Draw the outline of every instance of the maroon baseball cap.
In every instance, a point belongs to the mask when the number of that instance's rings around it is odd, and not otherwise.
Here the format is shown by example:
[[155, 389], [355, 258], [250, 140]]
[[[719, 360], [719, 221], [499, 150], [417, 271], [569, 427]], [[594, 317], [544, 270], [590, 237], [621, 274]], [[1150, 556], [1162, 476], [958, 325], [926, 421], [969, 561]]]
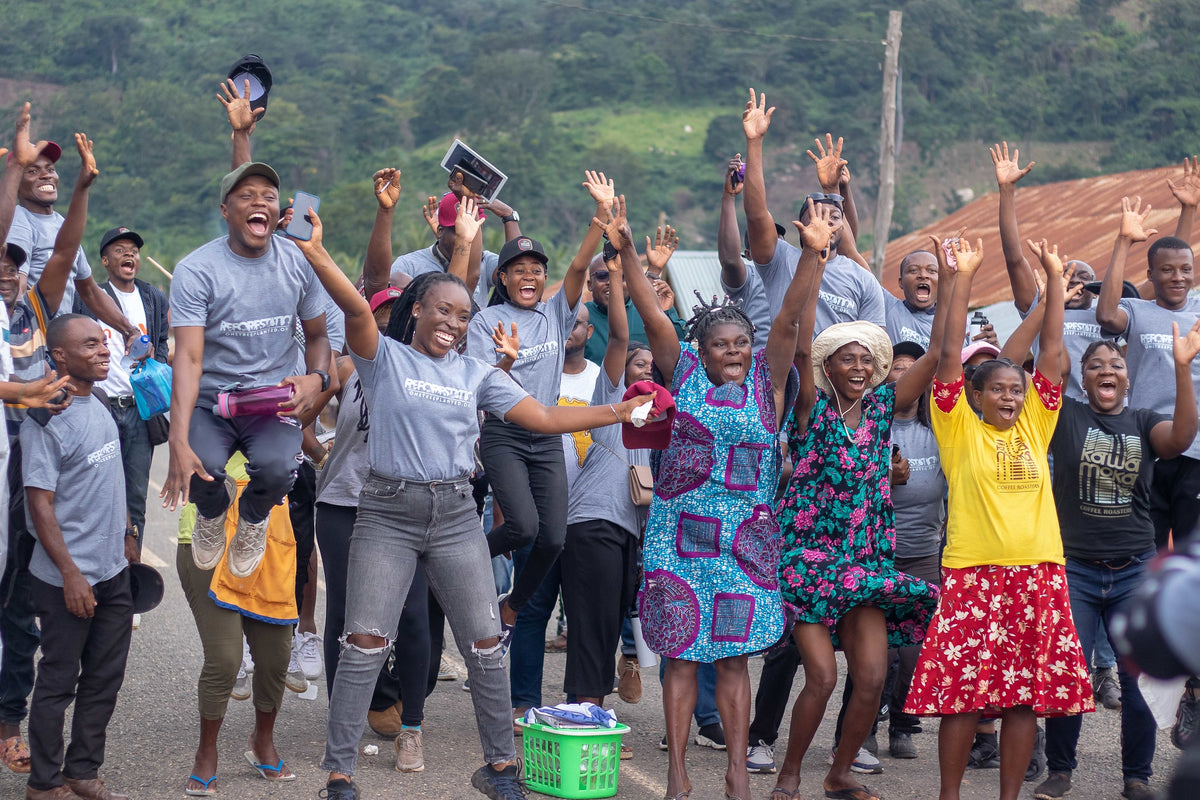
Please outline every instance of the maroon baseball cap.
[[53, 141], [48, 141], [39, 155], [48, 158], [51, 163], [56, 163], [60, 158], [62, 154], [62, 147]]
[[[440, 227], [447, 228], [455, 227], [459, 200], [453, 192], [448, 192], [443, 196], [439, 205], [438, 214], [438, 223]], [[483, 210], [479, 210], [477, 216], [480, 219], [486, 218], [486, 214]]]
[[670, 442], [673, 420], [676, 413], [675, 402], [668, 389], [651, 381], [638, 381], [628, 388], [622, 399], [626, 400], [651, 393], [655, 395], [647, 421], [640, 428], [631, 422], [622, 424], [622, 442], [627, 449], [646, 449], [665, 450]]
[[380, 306], [402, 296], [402, 290], [394, 287], [388, 287], [374, 294], [368, 303], [373, 314]]

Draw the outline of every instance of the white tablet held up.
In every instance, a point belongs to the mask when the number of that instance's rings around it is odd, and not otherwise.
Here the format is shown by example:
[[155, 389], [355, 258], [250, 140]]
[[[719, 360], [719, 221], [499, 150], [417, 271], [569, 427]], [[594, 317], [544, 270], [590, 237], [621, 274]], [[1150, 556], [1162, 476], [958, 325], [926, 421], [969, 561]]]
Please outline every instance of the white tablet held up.
[[459, 170], [463, 173], [463, 183], [466, 188], [488, 201], [495, 199], [507, 181], [506, 175], [463, 142], [456, 138], [442, 160], [441, 165], [450, 175]]

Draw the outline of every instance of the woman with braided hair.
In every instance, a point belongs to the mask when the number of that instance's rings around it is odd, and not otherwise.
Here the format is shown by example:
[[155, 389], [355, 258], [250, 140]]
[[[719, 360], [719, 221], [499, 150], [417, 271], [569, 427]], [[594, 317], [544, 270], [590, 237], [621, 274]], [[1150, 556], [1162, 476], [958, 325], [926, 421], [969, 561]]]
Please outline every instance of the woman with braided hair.
[[[749, 724], [750, 692], [747, 657], [776, 643], [785, 632], [777, 575], [780, 535], [771, 506], [780, 466], [777, 438], [786, 405], [784, 397], [807, 291], [815, 298], [817, 286], [805, 277], [815, 272], [838, 224], [823, 204], [812, 211], [809, 224], [797, 223], [804, 250], [763, 349], [754, 355], [755, 328], [740, 306], [727, 302], [700, 305], [687, 325], [682, 346], [645, 275], [637, 268], [625, 275], [629, 294], [643, 319], [655, 365], [670, 386], [677, 408], [669, 446], [662, 454], [644, 540], [644, 581], [639, 598], [639, 614], [647, 645], [665, 658], [663, 697], [669, 756], [666, 796], [671, 800], [684, 800], [692, 791], [685, 766], [685, 751], [696, 694], [696, 676], [699, 663], [714, 663], [717, 671], [716, 699], [727, 742], [726, 798], [748, 798], [749, 789], [745, 758]], [[624, 198], [613, 205], [616, 215], [624, 217]], [[636, 253], [622, 254], [623, 263], [636, 264]]]

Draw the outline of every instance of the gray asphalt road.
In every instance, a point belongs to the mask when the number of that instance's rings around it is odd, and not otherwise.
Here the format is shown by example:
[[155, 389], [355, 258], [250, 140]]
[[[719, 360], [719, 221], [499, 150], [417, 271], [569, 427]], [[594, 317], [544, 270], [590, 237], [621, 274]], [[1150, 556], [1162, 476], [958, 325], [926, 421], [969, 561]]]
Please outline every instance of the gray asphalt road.
[[[196, 682], [202, 660], [199, 641], [174, 571], [176, 516], [150, 502], [145, 560], [162, 569], [167, 585], [166, 598], [134, 634], [125, 684], [110, 728], [107, 760], [101, 774], [115, 790], [127, 791], [137, 800], [182, 797], [198, 734]], [[426, 771], [405, 775], [394, 772], [391, 744], [368, 733], [362, 743], [379, 745], [380, 754], [360, 757], [357, 779], [365, 798], [475, 798], [481, 796], [468, 785], [471, 773], [483, 762], [468, 695], [458, 682], [442, 682], [427, 702], [424, 735]], [[326, 713], [326, 687], [321, 682], [316, 699], [305, 700], [289, 693], [280, 714], [276, 733], [278, 749], [298, 777], [291, 784], [269, 784], [252, 771], [241, 755], [254, 718], [250, 702], [232, 702], [220, 739], [220, 798], [315, 798], [326, 779], [319, 766], [323, 751]], [[646, 692], [641, 704], [628, 705], [611, 696], [619, 718], [634, 729], [627, 739], [635, 749], [635, 759], [621, 763], [618, 798], [662, 798], [665, 790], [666, 754], [656, 748], [663, 731], [660, 693], [654, 670], [642, 670]], [[1122, 788], [1119, 755], [1119, 712], [1102, 710], [1085, 719], [1072, 798], [1117, 799]], [[921, 756], [916, 761], [894, 761], [883, 755], [884, 774], [868, 777], [867, 784], [889, 799], [934, 797], [937, 792], [936, 721], [914, 738]], [[694, 747], [688, 752], [694, 800], [723, 798], [724, 753]], [[804, 767], [802, 789], [805, 798], [818, 797], [836, 712], [833, 706], [819, 732]], [[998, 770], [968, 772], [962, 797], [974, 800], [998, 796]], [[565, 654], [546, 655], [544, 702], [559, 702]], [[1164, 731], [1159, 738], [1153, 785], [1163, 786], [1177, 754]], [[24, 797], [24, 778], [0, 769], [0, 798]], [[773, 775], [751, 775], [752, 797], [765, 798], [774, 784]], [[152, 477], [154, 495], [165, 471], [165, 448], [159, 448]], [[752, 676], [757, 676], [762, 661], [752, 659]], [[1032, 797], [1031, 785], [1027, 783], [1022, 796]]]

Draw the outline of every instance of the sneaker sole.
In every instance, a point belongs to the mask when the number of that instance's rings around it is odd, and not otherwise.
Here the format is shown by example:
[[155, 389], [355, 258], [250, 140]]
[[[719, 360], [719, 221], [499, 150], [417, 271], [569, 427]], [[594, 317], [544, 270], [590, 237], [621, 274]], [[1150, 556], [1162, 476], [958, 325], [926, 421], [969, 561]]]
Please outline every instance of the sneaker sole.
[[698, 746], [709, 748], [720, 751], [724, 751], [728, 748], [726, 745], [717, 742], [705, 736], [697, 735], [694, 740], [694, 743]]
[[851, 764], [850, 771], [855, 773], [872, 775], [884, 773], [884, 769], [882, 765], [875, 767], [867, 767], [856, 764]]
[[294, 682], [290, 682], [285, 679], [285, 687], [289, 690], [295, 693], [302, 693], [308, 690], [309, 686], [307, 680], [301, 688], [297, 688], [297, 684]]
[[752, 766], [747, 762], [747, 772], [754, 774], [775, 774], [778, 768], [773, 764], [769, 766]]
[[395, 765], [395, 771], [401, 773], [416, 773], [424, 771], [425, 767], [423, 763], [415, 766], [406, 766], [402, 767], [400, 764]]

